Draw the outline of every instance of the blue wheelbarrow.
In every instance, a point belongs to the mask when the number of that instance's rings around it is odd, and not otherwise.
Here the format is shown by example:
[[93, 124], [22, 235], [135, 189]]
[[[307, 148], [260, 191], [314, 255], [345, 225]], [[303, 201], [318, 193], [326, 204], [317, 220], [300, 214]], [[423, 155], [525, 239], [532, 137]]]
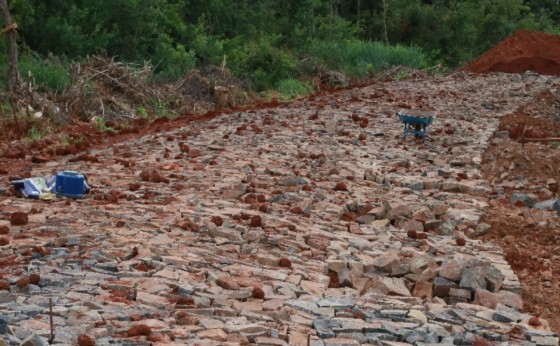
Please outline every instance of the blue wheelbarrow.
[[416, 138], [422, 138], [422, 142], [425, 143], [426, 131], [427, 127], [435, 121], [436, 115], [434, 112], [418, 110], [401, 110], [396, 113], [403, 124], [403, 136], [405, 140], [408, 133], [409, 134], [414, 134]]

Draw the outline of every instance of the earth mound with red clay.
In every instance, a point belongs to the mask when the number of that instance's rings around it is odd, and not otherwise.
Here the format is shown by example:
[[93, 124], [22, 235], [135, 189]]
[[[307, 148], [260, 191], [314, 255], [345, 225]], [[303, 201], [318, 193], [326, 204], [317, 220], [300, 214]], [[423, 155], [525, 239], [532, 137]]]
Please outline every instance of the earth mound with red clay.
[[501, 72], [510, 73], [522, 73], [528, 71], [534, 71], [543, 75], [560, 75], [560, 36], [552, 35], [536, 31], [518, 30], [488, 51], [462, 68], [462, 70], [477, 73]]

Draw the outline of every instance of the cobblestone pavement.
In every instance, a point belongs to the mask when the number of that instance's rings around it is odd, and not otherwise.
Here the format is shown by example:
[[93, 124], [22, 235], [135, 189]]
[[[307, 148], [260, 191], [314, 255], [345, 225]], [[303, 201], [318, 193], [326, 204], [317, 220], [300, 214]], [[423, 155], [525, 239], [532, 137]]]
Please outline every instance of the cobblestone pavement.
[[[489, 226], [480, 222], [492, 190], [480, 174], [481, 157], [497, 127], [499, 117], [524, 104], [558, 78], [549, 76], [500, 74], [483, 76], [460, 74], [388, 82], [308, 98], [274, 108], [232, 113], [163, 133], [149, 135], [92, 151], [87, 162], [63, 158], [37, 165], [32, 173], [39, 175], [61, 170], [76, 170], [86, 174], [93, 191], [85, 199], [45, 202], [0, 195], [0, 332], [6, 345], [46, 345], [50, 335], [48, 300], [52, 298], [56, 344], [103, 345], [329, 345], [478, 345], [497, 344], [558, 345], [558, 339], [545, 320], [523, 313], [519, 282], [499, 247], [464, 236], [484, 232]], [[438, 115], [425, 144], [402, 136], [402, 127], [395, 113], [401, 108], [432, 110]]]

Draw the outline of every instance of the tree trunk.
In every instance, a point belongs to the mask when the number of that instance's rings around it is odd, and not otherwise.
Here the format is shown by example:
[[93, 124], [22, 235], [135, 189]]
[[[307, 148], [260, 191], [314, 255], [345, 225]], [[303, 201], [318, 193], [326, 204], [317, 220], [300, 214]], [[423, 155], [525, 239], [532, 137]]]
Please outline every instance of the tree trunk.
[[[18, 67], [17, 49], [16, 30], [12, 29], [7, 32], [8, 64], [8, 81], [7, 85], [8, 91], [12, 92], [17, 90], [19, 86], [20, 77]], [[7, 27], [13, 24], [9, 10], [7, 0], [0, 0], [0, 5], [2, 12], [4, 21], [4, 25]]]
[[388, 4], [388, 0], [383, 0], [382, 5], [383, 3], [383, 15], [384, 33], [386, 45], [389, 45], [388, 37], [387, 24], [387, 18]]

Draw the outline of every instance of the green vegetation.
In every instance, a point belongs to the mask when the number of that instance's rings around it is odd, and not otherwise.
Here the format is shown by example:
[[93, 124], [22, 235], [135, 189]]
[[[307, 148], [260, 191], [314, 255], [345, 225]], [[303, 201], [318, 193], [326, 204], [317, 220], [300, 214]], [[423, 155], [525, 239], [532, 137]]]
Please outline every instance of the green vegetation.
[[46, 129], [40, 130], [34, 127], [33, 127], [28, 131], [27, 138], [28, 140], [33, 141], [40, 140], [44, 138], [48, 131]]
[[68, 70], [68, 66], [56, 58], [50, 58], [44, 59], [32, 54], [27, 54], [22, 57], [19, 62], [19, 66], [21, 75], [33, 81], [33, 84], [37, 86], [41, 90], [63, 91], [70, 83], [70, 78]]
[[115, 132], [115, 129], [112, 127], [106, 125], [106, 121], [104, 118], [100, 117], [96, 117], [94, 121], [94, 126], [96, 127], [99, 132]]
[[[236, 77], [248, 81], [253, 92], [276, 88], [288, 97], [308, 92], [305, 82], [327, 71], [337, 71], [356, 79], [366, 78], [386, 68], [397, 65], [420, 68], [441, 64], [445, 67], [456, 67], [477, 56], [519, 28], [543, 30], [554, 33], [560, 33], [560, 7], [556, 0], [489, 0], [467, 1], [433, 0], [367, 0], [345, 1], [336, 0], [198, 1], [176, 0], [10, 0], [9, 6], [18, 28], [20, 51], [20, 70], [24, 78], [33, 80], [40, 90], [57, 92], [66, 89], [71, 81], [69, 63], [82, 61], [93, 55], [114, 57], [116, 61], [141, 64], [149, 61], [154, 68], [153, 80], [160, 82], [175, 82], [191, 69], [214, 65], [226, 68]], [[0, 39], [0, 60], [5, 61], [5, 41]], [[169, 116], [163, 103], [158, 116]], [[6, 70], [0, 69], [0, 81], [4, 83]]]
[[330, 69], [339, 70], [352, 77], [360, 77], [372, 74], [389, 67], [400, 65], [418, 69], [427, 67], [428, 63], [427, 59], [423, 52], [417, 47], [407, 47], [403, 45], [388, 46], [379, 42], [369, 42], [354, 40], [340, 42], [328, 42], [322, 41], [314, 42], [310, 47], [308, 53], [316, 58]]
[[276, 88], [277, 91], [282, 94], [285, 98], [290, 99], [298, 97], [307, 95], [313, 92], [313, 88], [311, 84], [306, 82], [302, 82], [291, 78], [289, 79], [285, 79], [279, 82]]

